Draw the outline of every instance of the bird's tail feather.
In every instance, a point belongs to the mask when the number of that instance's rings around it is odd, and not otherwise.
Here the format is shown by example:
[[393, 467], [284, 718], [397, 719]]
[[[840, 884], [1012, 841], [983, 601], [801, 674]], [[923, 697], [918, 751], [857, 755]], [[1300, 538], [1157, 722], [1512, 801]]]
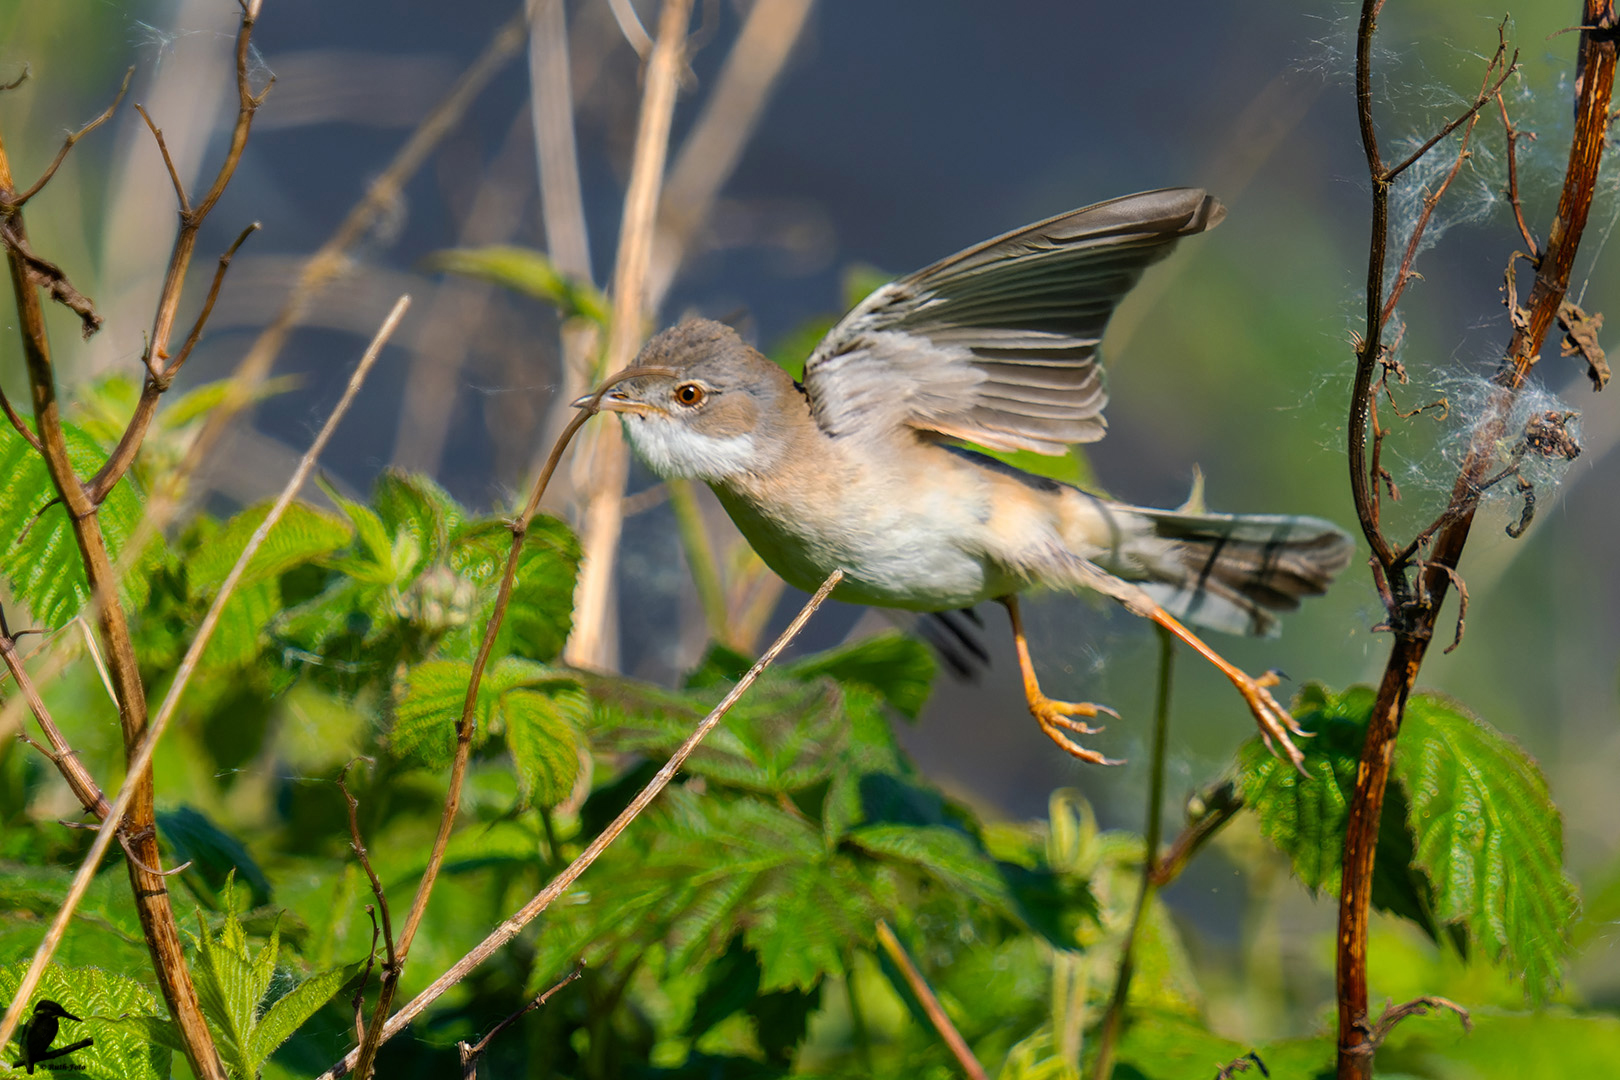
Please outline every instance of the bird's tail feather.
[[1348, 565], [1355, 546], [1346, 532], [1324, 519], [1303, 516], [1218, 514], [1131, 508], [1131, 513], [1143, 523], [1123, 554], [1146, 578], [1140, 586], [1171, 615], [1201, 627], [1239, 634], [1272, 635], [1279, 629], [1276, 613], [1295, 609], [1303, 597], [1323, 593], [1336, 575]]

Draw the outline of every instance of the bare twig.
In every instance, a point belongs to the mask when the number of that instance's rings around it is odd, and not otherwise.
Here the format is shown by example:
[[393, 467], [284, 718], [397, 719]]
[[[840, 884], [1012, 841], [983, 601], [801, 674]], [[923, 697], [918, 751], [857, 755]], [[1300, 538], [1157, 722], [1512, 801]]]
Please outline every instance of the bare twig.
[[386, 951], [386, 968], [391, 969], [399, 966], [392, 931], [390, 910], [384, 889], [372, 865], [360, 829], [358, 817], [358, 801], [346, 786], [346, 778], [355, 761], [351, 760], [342, 769], [337, 780], [337, 785], [346, 802], [351, 836], [351, 847], [368, 878], [381, 913], [381, 929]]
[[[538, 894], [491, 933], [476, 947], [388, 1020], [380, 1037], [384, 1042], [401, 1031], [436, 1000], [503, 947], [552, 904], [653, 801], [671, 781], [697, 747], [795, 637], [843, 578], [841, 569], [831, 573], [780, 636], [693, 731], [658, 772], [615, 819], [572, 862]], [[360, 1056], [356, 1049], [321, 1076], [320, 1080], [332, 1080], [350, 1073]]]
[[[53, 177], [76, 143], [113, 116], [128, 90], [135, 68], [129, 67], [120, 88], [112, 103], [98, 116], [74, 132], [68, 135], [54, 159], [37, 180], [25, 192], [5, 200], [11, 208], [20, 208], [43, 189]], [[24, 75], [4, 90], [14, 88], [28, 74], [25, 68]]]
[[138, 102], [134, 107], [146, 124], [158, 147], [171, 181], [182, 216], [189, 216], [191, 212], [191, 205], [182, 181], [171, 155], [162, 131], [155, 123], [142, 105]]
[[[248, 542], [219, 589], [176, 673], [166, 696], [129, 765], [126, 778], [106, 820], [110, 825], [122, 821], [138, 791], [145, 790], [150, 799], [149, 780], [144, 784], [156, 746], [176, 712], [179, 700], [196, 668], [228, 600], [256, 552], [304, 484], [340, 420], [354, 400], [364, 380], [408, 307], [409, 297], [402, 297], [366, 350], [346, 390], [282, 492]], [[115, 827], [102, 827], [77, 873], [64, 900], [17, 989], [11, 1005], [0, 1024], [0, 1045], [15, 1031], [24, 1003], [30, 998], [46, 966], [59, 945], [76, 908], [82, 900], [111, 841], [121, 830]], [[212, 1075], [224, 1076], [222, 1068]]]
[[1447, 1010], [1457, 1015], [1465, 1032], [1472, 1032], [1472, 1020], [1469, 1011], [1451, 1000], [1437, 996], [1423, 996], [1398, 1005], [1388, 1004], [1377, 1023], [1366, 1028], [1366, 1041], [1360, 1044], [1355, 1052], [1360, 1055], [1371, 1057], [1384, 1042], [1400, 1022], [1411, 1016], [1423, 1016], [1434, 1010]]
[[899, 970], [934, 1027], [970, 1080], [986, 1080], [986, 1073], [946, 1013], [935, 995], [886, 921], [879, 920], [876, 925], [877, 938], [880, 945]]
[[1270, 1072], [1256, 1051], [1252, 1051], [1233, 1060], [1220, 1068], [1215, 1076], [1215, 1080], [1228, 1080], [1238, 1073], [1247, 1072], [1251, 1066], [1257, 1067], [1263, 1076], [1270, 1077]]
[[17, 682], [18, 688], [50, 746], [45, 752], [59, 771], [86, 810], [102, 820], [106, 819], [110, 807], [103, 793], [56, 726], [48, 709], [29, 676], [15, 647], [16, 637], [7, 625], [3, 608], [0, 608], [0, 654], [7, 669]]
[[[612, 293], [613, 311], [604, 361], [606, 371], [619, 371], [630, 363], [644, 338], [646, 287], [656, 213], [680, 71], [684, 68], [685, 40], [693, 0], [664, 0], [656, 43], [647, 66], [630, 179], [624, 205]], [[583, 448], [589, 468], [581, 516], [582, 565], [575, 594], [573, 627], [564, 656], [572, 664], [590, 667], [612, 666], [615, 650], [609, 636], [608, 615], [622, 521], [622, 498], [629, 465], [628, 452], [618, 425], [598, 425]]]
[[463, 1080], [476, 1080], [477, 1062], [493, 1040], [510, 1025], [528, 1013], [544, 1005], [548, 1000], [565, 986], [581, 977], [583, 973], [583, 964], [579, 964], [559, 981], [500, 1022], [475, 1044], [458, 1042], [457, 1047], [463, 1071]]
[[1505, 132], [1507, 179], [1507, 192], [1521, 236], [1525, 242], [1527, 251], [1532, 262], [1539, 262], [1540, 256], [1539, 246], [1524, 217], [1519, 190], [1517, 162], [1517, 144], [1520, 139], [1535, 140], [1535, 132], [1519, 132], [1511, 122], [1502, 93], [1498, 91], [1496, 95]]
[[1157, 890], [1156, 875], [1162, 831], [1162, 810], [1175, 640], [1167, 630], [1159, 627], [1160, 651], [1146, 827], [1139, 889], [1129, 925], [1121, 945], [1114, 990], [1103, 1020], [1092, 1074], [1095, 1080], [1108, 1080], [1112, 1075], [1117, 1042], [1123, 1029], [1125, 1007], [1134, 971], [1134, 949], [1144, 916]]

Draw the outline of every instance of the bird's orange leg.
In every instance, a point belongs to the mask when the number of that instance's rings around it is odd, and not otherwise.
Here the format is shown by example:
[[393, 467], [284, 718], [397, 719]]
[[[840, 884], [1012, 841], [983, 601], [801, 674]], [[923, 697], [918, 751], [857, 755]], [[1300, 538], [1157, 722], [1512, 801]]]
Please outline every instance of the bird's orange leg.
[[1045, 733], [1066, 752], [1081, 760], [1097, 764], [1114, 765], [1122, 762], [1109, 759], [1097, 752], [1078, 745], [1064, 731], [1070, 731], [1080, 734], [1096, 734], [1104, 729], [1088, 725], [1075, 717], [1094, 718], [1103, 712], [1118, 719], [1118, 714], [1110, 707], [1087, 703], [1072, 703], [1048, 698], [1041, 689], [1034, 671], [1022, 623], [1016, 594], [999, 599], [1009, 612], [1015, 644], [1029, 710]]
[[1276, 672], [1268, 672], [1258, 678], [1251, 677], [1225, 659], [1195, 634], [1163, 609], [1156, 606], [1146, 616], [1184, 642], [1219, 669], [1234, 685], [1245, 700], [1261, 728], [1261, 734], [1266, 746], [1275, 753], [1274, 741], [1280, 745], [1296, 769], [1303, 772], [1303, 755], [1290, 738], [1290, 734], [1303, 737], [1308, 736], [1291, 715], [1269, 692], [1269, 687], [1277, 685], [1280, 679]]

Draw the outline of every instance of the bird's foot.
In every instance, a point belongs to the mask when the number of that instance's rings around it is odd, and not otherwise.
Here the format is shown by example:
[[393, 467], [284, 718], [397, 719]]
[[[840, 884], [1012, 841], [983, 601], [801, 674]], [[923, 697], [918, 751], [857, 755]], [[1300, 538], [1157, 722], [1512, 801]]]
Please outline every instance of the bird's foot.
[[1261, 730], [1262, 739], [1269, 752], [1276, 755], [1278, 743], [1294, 768], [1304, 776], [1303, 755], [1289, 735], [1307, 738], [1312, 734], [1303, 729], [1288, 711], [1269, 693], [1269, 688], [1278, 685], [1282, 675], [1274, 669], [1257, 678], [1251, 677], [1239, 671], [1229, 676], [1247, 703]]
[[1099, 753], [1081, 746], [1068, 736], [1067, 732], [1088, 735], [1099, 733], [1105, 729], [1100, 726], [1094, 727], [1075, 717], [1094, 718], [1101, 714], [1106, 714], [1118, 720], [1119, 714], [1109, 707], [1090, 703], [1075, 703], [1056, 700], [1037, 692], [1029, 695], [1028, 702], [1030, 711], [1044, 732], [1059, 746], [1074, 757], [1094, 764], [1117, 765], [1124, 762], [1107, 758]]

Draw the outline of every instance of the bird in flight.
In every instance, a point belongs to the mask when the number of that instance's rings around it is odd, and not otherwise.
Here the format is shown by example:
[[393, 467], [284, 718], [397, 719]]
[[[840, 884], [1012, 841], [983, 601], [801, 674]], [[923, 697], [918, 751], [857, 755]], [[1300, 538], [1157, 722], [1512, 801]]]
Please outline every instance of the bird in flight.
[[938, 613], [997, 599], [1008, 610], [1029, 709], [1045, 733], [1070, 754], [1087, 762], [1112, 763], [1075, 739], [1102, 730], [1089, 725], [1107, 706], [1051, 699], [1039, 688], [1020, 615], [1018, 595], [1031, 589], [1094, 590], [1163, 627], [1218, 667], [1242, 695], [1269, 746], [1275, 742], [1298, 768], [1303, 758], [1290, 737], [1303, 731], [1271, 694], [1275, 673], [1251, 678], [1185, 626], [1264, 635], [1305, 596], [1322, 593], [1353, 554], [1351, 537], [1329, 521], [1307, 516], [1222, 514], [1132, 506], [1014, 468], [972, 447], [1056, 455], [1105, 435], [1107, 398], [1098, 350], [1108, 319], [1141, 274], [1182, 239], [1219, 224], [1225, 209], [1200, 189], [1166, 189], [1116, 199], [1062, 214], [990, 240], [881, 287], [850, 311], [815, 348], [799, 383], [721, 323], [692, 318], [654, 336], [610, 388], [574, 403], [619, 413], [631, 446], [656, 474], [706, 481], [763, 562], [793, 586], [812, 591], [836, 568], [846, 575], [832, 595], [849, 602]]

